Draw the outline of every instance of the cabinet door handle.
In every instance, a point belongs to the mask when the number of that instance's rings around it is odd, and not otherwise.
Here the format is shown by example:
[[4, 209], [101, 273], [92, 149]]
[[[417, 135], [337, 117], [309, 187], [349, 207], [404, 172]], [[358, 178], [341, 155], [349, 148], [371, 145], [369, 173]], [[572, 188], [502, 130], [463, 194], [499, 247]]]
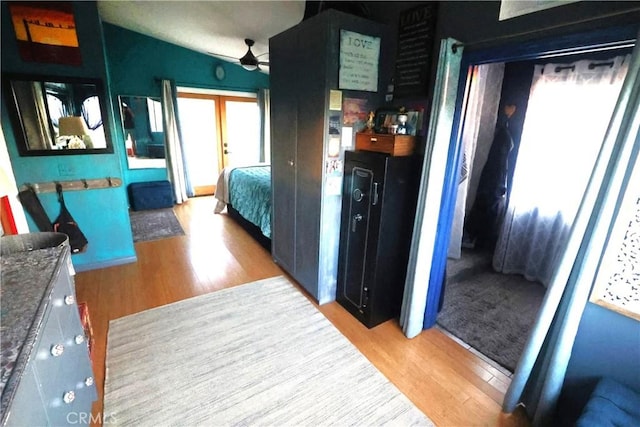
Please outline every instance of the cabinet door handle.
[[372, 205], [376, 205], [378, 202], [378, 184], [379, 183], [375, 182], [373, 184], [373, 190]]
[[293, 167], [294, 165], [294, 161], [292, 160], [288, 160], [288, 165]]
[[352, 219], [352, 232], [355, 232], [356, 230], [357, 223], [360, 222], [363, 218], [364, 217], [360, 214], [356, 214]]
[[72, 295], [68, 295], [64, 297], [64, 302], [66, 305], [70, 305], [74, 303], [75, 301], [75, 297]]

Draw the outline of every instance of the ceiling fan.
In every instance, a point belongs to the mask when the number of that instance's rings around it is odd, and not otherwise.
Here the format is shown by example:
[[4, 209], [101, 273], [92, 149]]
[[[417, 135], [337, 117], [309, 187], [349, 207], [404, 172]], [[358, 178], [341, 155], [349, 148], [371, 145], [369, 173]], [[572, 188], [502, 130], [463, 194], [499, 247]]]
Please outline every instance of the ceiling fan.
[[231, 57], [226, 55], [218, 54], [211, 52], [209, 53], [218, 56], [230, 58], [234, 60], [239, 62], [242, 67], [249, 71], [260, 70], [260, 65], [269, 66], [269, 61], [262, 61], [258, 59], [261, 55], [262, 56], [269, 53], [266, 52], [257, 56], [252, 52], [251, 48], [254, 44], [254, 40], [246, 38], [244, 41], [248, 48], [247, 52], [240, 58]]

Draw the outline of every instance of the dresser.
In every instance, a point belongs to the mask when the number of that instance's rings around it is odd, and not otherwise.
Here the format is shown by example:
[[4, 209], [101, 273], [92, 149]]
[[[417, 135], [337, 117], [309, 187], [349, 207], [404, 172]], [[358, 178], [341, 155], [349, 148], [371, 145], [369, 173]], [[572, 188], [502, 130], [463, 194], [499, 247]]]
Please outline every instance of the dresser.
[[90, 419], [91, 407], [97, 396], [87, 342], [78, 312], [68, 238], [65, 234], [47, 232], [2, 237], [0, 242], [1, 258], [0, 262], [1, 274], [0, 294], [2, 299], [1, 330], [2, 352], [1, 367], [1, 424], [6, 426], [21, 425], [74, 425]]

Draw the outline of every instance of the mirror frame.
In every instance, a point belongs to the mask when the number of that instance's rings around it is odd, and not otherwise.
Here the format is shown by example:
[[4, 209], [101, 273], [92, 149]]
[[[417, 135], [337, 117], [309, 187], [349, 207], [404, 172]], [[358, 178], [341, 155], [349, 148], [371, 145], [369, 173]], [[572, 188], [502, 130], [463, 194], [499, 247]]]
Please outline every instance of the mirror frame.
[[[102, 154], [111, 154], [115, 151], [109, 124], [109, 117], [106, 94], [102, 79], [83, 77], [73, 77], [46, 75], [28, 74], [3, 73], [3, 87], [5, 102], [7, 107], [20, 156], [52, 156]], [[95, 85], [101, 111], [103, 125], [103, 130], [105, 134], [106, 148], [94, 148], [59, 150], [29, 149], [26, 132], [14, 92], [12, 85], [12, 81], [35, 81], [63, 83], [91, 84]]]
[[[127, 167], [129, 170], [162, 169], [167, 169], [167, 164], [166, 153], [165, 157], [157, 158], [132, 156], [143, 165], [134, 166], [131, 160], [132, 157], [128, 155], [126, 144], [127, 138], [127, 131], [125, 128], [125, 120], [123, 108], [122, 109], [123, 98], [144, 98], [145, 100], [150, 99], [160, 102], [164, 112], [164, 105], [161, 96], [131, 95], [122, 94], [116, 96], [117, 100], [117, 109], [120, 115], [120, 126], [125, 153], [127, 153]], [[161, 166], [157, 164], [161, 160], [165, 163]], [[149, 163], [152, 165], [146, 165], [143, 163]]]

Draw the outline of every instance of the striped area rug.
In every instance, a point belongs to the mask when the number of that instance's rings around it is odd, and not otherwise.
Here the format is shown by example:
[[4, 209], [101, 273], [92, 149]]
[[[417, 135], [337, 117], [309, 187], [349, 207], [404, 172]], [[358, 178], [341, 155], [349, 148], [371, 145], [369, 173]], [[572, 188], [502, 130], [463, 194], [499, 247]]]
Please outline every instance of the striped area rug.
[[393, 425], [434, 425], [402, 394], [284, 277], [275, 277], [189, 299], [111, 321], [108, 335], [103, 419], [114, 425], [155, 426], [159, 425], [206, 426], [247, 425], [360, 425], [364, 426]]

